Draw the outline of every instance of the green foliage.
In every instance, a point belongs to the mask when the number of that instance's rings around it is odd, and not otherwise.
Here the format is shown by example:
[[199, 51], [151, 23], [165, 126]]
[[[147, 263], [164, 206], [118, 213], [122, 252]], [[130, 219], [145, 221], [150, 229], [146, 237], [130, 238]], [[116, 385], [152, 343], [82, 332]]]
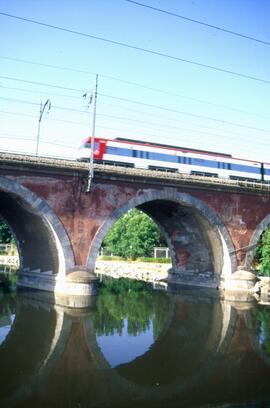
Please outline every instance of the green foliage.
[[97, 301], [97, 310], [94, 319], [94, 323], [97, 335], [108, 335], [117, 333], [121, 336], [124, 325], [124, 320], [127, 319], [127, 329], [129, 334], [134, 336], [144, 332], [149, 329], [151, 321], [153, 322], [154, 337], [157, 338], [164, 326], [168, 313], [168, 300], [163, 293], [154, 293], [147, 283], [125, 279], [112, 279], [108, 278], [103, 281]]
[[111, 229], [103, 241], [103, 245], [107, 250], [115, 255], [131, 259], [135, 259], [139, 257], [147, 257], [151, 256], [151, 253], [154, 246], [159, 246], [163, 244], [164, 240], [159, 230], [158, 226], [154, 223], [152, 219], [142, 212], [136, 209], [133, 209], [120, 218]]
[[3, 220], [0, 216], [0, 244], [8, 244], [12, 242], [14, 242], [13, 236], [8, 226]]
[[264, 308], [262, 309], [256, 310], [256, 317], [260, 326], [260, 339], [263, 350], [269, 355], [270, 355], [270, 309], [268, 308]]
[[270, 228], [268, 227], [262, 235], [262, 236], [258, 245], [256, 257], [258, 262], [258, 266], [260, 275], [266, 276], [270, 276]]
[[6, 316], [10, 315], [15, 314], [15, 313], [16, 293], [14, 292], [9, 294], [5, 293], [4, 296], [1, 290], [0, 291], [0, 319], [2, 316]]
[[14, 292], [16, 288], [17, 276], [15, 269], [13, 272], [6, 274], [0, 273], [0, 293], [10, 293]]

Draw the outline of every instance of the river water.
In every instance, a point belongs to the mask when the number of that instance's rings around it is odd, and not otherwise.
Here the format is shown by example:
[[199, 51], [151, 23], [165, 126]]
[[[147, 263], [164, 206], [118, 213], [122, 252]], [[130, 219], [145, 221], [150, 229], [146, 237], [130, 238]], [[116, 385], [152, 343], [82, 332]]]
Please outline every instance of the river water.
[[55, 305], [51, 296], [46, 293], [30, 291], [18, 293], [5, 281], [0, 292], [0, 364], [1, 370], [0, 393], [0, 407], [70, 408], [107, 407], [208, 407], [270, 407], [270, 307], [244, 302], [234, 302], [222, 299], [217, 291], [182, 289], [178, 292], [159, 291], [144, 283], [124, 279], [114, 280], [106, 279], [101, 284], [98, 295], [89, 309], [69, 309]]

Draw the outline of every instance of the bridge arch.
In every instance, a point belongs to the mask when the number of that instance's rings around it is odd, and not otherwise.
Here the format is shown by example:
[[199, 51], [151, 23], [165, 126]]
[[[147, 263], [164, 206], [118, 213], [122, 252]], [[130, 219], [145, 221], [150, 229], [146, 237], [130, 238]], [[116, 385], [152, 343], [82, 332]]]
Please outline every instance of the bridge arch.
[[252, 235], [249, 244], [245, 259], [245, 264], [244, 266], [246, 270], [251, 270], [252, 264], [255, 254], [257, 245], [263, 232], [264, 232], [270, 223], [270, 214], [268, 214], [257, 226]]
[[232, 240], [224, 224], [216, 213], [204, 202], [190, 194], [180, 192], [172, 188], [166, 188], [162, 190], [150, 190], [131, 199], [122, 206], [114, 211], [103, 223], [97, 232], [93, 240], [88, 256], [87, 265], [90, 270], [94, 270], [97, 256], [103, 240], [110, 229], [117, 220], [128, 211], [136, 207], [142, 210], [152, 217], [160, 227], [166, 238], [171, 251], [173, 267], [170, 275], [173, 281], [177, 281], [179, 276], [183, 277], [187, 273], [187, 279], [192, 278], [195, 284], [196, 279], [199, 280], [198, 276], [203, 273], [208, 284], [211, 280], [215, 287], [221, 276], [229, 275], [237, 269], [237, 263], [234, 251]]
[[8, 224], [16, 239], [20, 258], [20, 269], [39, 270], [42, 272], [49, 271], [64, 276], [67, 270], [74, 266], [74, 260], [72, 248], [67, 234], [61, 222], [47, 203], [30, 190], [15, 181], [5, 177], [0, 177], [0, 213]]

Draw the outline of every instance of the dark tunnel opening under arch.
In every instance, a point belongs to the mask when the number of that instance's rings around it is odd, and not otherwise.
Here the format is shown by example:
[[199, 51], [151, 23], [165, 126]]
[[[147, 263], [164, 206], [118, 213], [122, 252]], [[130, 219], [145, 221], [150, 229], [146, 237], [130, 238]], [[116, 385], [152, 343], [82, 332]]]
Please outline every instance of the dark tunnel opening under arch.
[[56, 249], [55, 241], [52, 233], [40, 215], [34, 212], [30, 205], [17, 196], [13, 194], [4, 191], [0, 191], [0, 214], [9, 226], [17, 244], [20, 260], [20, 268], [23, 269], [47, 271], [57, 272], [59, 267], [57, 250]]
[[94, 239], [88, 255], [88, 268], [94, 270], [96, 258], [103, 240], [110, 229], [119, 218], [132, 208], [137, 208], [147, 214], [157, 223], [166, 239], [171, 252], [173, 266], [169, 274], [169, 281], [173, 283], [190, 284], [201, 286], [218, 287], [221, 278], [232, 273], [237, 267], [231, 238], [225, 226], [215, 212], [200, 200], [188, 194], [169, 189], [160, 191], [150, 191], [145, 194], [137, 196], [113, 212], [104, 222], [98, 231]]

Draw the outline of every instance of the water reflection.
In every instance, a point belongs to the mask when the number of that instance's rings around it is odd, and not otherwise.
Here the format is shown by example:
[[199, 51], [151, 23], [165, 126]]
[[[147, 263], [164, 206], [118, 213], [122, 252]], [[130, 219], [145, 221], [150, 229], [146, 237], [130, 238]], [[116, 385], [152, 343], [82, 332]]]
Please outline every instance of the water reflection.
[[167, 297], [157, 296], [146, 283], [121, 279], [117, 281], [112, 279], [107, 279], [104, 282], [97, 300], [97, 309], [94, 319], [94, 323], [98, 344], [105, 358], [109, 363], [113, 367], [133, 360], [146, 352], [158, 337], [165, 323], [168, 312], [169, 303]]
[[4, 296], [0, 294], [0, 345], [5, 341], [10, 331], [15, 319], [15, 313], [14, 296], [10, 295], [9, 297], [8, 295]]
[[218, 292], [186, 291], [176, 294], [154, 291], [145, 284], [128, 281], [107, 281], [97, 297], [95, 307], [77, 310], [60, 307], [48, 302], [46, 294], [31, 292], [14, 295], [0, 294], [0, 360], [2, 373], [0, 385], [0, 407], [123, 407], [127, 405], [134, 407], [166, 407], [270, 406], [270, 386], [268, 380], [270, 373], [269, 327], [270, 309], [228, 302], [219, 298]]

